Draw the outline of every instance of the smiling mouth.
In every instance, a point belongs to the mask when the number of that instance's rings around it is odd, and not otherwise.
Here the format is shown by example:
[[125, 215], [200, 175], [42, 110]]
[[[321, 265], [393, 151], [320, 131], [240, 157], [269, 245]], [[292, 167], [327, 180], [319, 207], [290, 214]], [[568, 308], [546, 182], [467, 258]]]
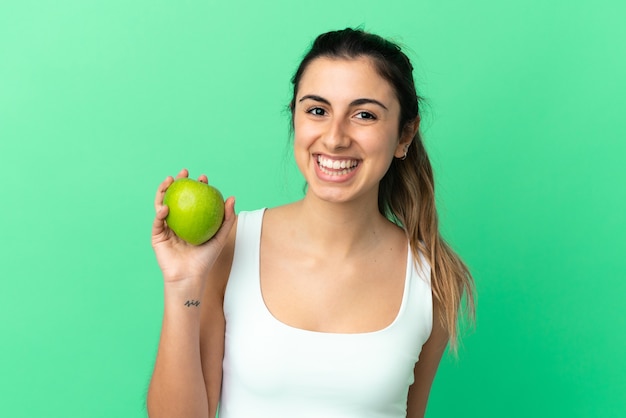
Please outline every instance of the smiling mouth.
[[358, 166], [359, 162], [358, 160], [350, 159], [340, 160], [342, 159], [332, 159], [324, 157], [321, 155], [317, 155], [317, 163], [322, 173], [333, 176], [345, 175], [351, 172]]

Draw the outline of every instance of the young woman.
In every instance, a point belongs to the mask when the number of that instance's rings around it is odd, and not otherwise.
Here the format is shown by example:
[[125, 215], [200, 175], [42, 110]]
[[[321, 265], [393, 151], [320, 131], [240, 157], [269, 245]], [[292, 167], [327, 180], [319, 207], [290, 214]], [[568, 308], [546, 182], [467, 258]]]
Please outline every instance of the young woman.
[[[446, 345], [456, 343], [461, 300], [465, 294], [470, 316], [473, 312], [472, 277], [463, 262], [444, 242], [438, 230], [432, 170], [419, 133], [420, 116], [411, 63], [398, 46], [378, 36], [359, 30], [348, 29], [319, 35], [293, 77], [292, 115], [294, 156], [308, 186], [304, 199], [284, 206], [234, 214], [234, 199], [227, 199], [225, 220], [217, 236], [201, 246], [190, 246], [176, 237], [164, 222], [168, 209], [162, 204], [163, 194], [174, 178], [168, 177], [157, 190], [152, 242], [164, 279], [165, 304], [161, 338], [148, 397], [150, 417], [214, 417], [218, 409], [220, 418], [283, 417], [424, 417], [429, 391]], [[189, 176], [185, 169], [177, 177]]]

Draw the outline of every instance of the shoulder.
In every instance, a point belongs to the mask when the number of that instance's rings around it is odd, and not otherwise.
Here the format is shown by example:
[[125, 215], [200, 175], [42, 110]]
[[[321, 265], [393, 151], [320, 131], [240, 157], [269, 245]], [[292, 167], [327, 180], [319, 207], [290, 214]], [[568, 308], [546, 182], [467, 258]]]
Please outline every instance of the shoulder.
[[269, 221], [282, 220], [290, 220], [300, 215], [301, 211], [301, 201], [297, 201], [291, 203], [270, 208], [258, 209], [264, 212], [264, 219]]
[[213, 298], [217, 297], [221, 300], [223, 298], [232, 264], [235, 246], [237, 231], [240, 226], [240, 215], [238, 215], [224, 245], [207, 278], [204, 297]]
[[261, 209], [250, 213], [256, 213], [261, 212], [262, 222], [262, 232], [265, 239], [269, 236], [284, 239], [293, 234], [294, 230], [300, 225], [299, 219], [303, 216], [297, 201], [285, 205]]
[[[254, 225], [260, 225], [265, 217], [265, 214], [267, 210], [266, 208], [259, 208], [261, 209], [241, 211], [237, 216], [237, 228], [235, 229], [245, 232], [250, 227]], [[237, 234], [235, 231], [235, 237], [233, 237], [233, 241], [237, 240], [236, 239]]]
[[212, 295], [218, 295], [223, 299], [235, 256], [235, 251], [238, 240], [246, 241], [246, 236], [255, 235], [254, 231], [260, 229], [266, 208], [239, 212], [236, 218], [235, 223], [229, 234], [226, 242], [207, 279], [207, 292]]
[[420, 241], [415, 245], [409, 243], [410, 250], [410, 254], [412, 258], [414, 270], [419, 277], [431, 287], [431, 283], [432, 267], [430, 262], [425, 252], [426, 248], [424, 244]]

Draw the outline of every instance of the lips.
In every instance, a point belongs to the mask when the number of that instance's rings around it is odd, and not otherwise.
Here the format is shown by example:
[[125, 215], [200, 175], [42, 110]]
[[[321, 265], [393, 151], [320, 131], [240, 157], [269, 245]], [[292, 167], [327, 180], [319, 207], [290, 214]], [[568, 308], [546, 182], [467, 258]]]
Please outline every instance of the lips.
[[332, 158], [325, 157], [321, 155], [317, 155], [317, 163], [320, 171], [327, 175], [334, 176], [344, 175], [348, 174], [354, 170], [359, 165], [359, 160], [351, 159], [340, 159]]

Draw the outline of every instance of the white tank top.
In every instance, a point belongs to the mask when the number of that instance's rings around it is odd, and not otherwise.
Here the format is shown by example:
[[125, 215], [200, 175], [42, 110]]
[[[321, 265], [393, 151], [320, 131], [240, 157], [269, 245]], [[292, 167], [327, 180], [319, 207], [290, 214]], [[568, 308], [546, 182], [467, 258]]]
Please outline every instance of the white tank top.
[[413, 370], [422, 348], [432, 329], [432, 294], [430, 284], [430, 269], [426, 260], [422, 258], [422, 268], [417, 268], [409, 251], [403, 297], [398, 315], [390, 325], [380, 331], [350, 334], [316, 332], [291, 327], [277, 320], [266, 307], [261, 293], [259, 267], [261, 229], [264, 210], [239, 213], [233, 264], [225, 293], [224, 308], [226, 322], [222, 393], [218, 418], [379, 418], [406, 417], [408, 388], [414, 380]]

